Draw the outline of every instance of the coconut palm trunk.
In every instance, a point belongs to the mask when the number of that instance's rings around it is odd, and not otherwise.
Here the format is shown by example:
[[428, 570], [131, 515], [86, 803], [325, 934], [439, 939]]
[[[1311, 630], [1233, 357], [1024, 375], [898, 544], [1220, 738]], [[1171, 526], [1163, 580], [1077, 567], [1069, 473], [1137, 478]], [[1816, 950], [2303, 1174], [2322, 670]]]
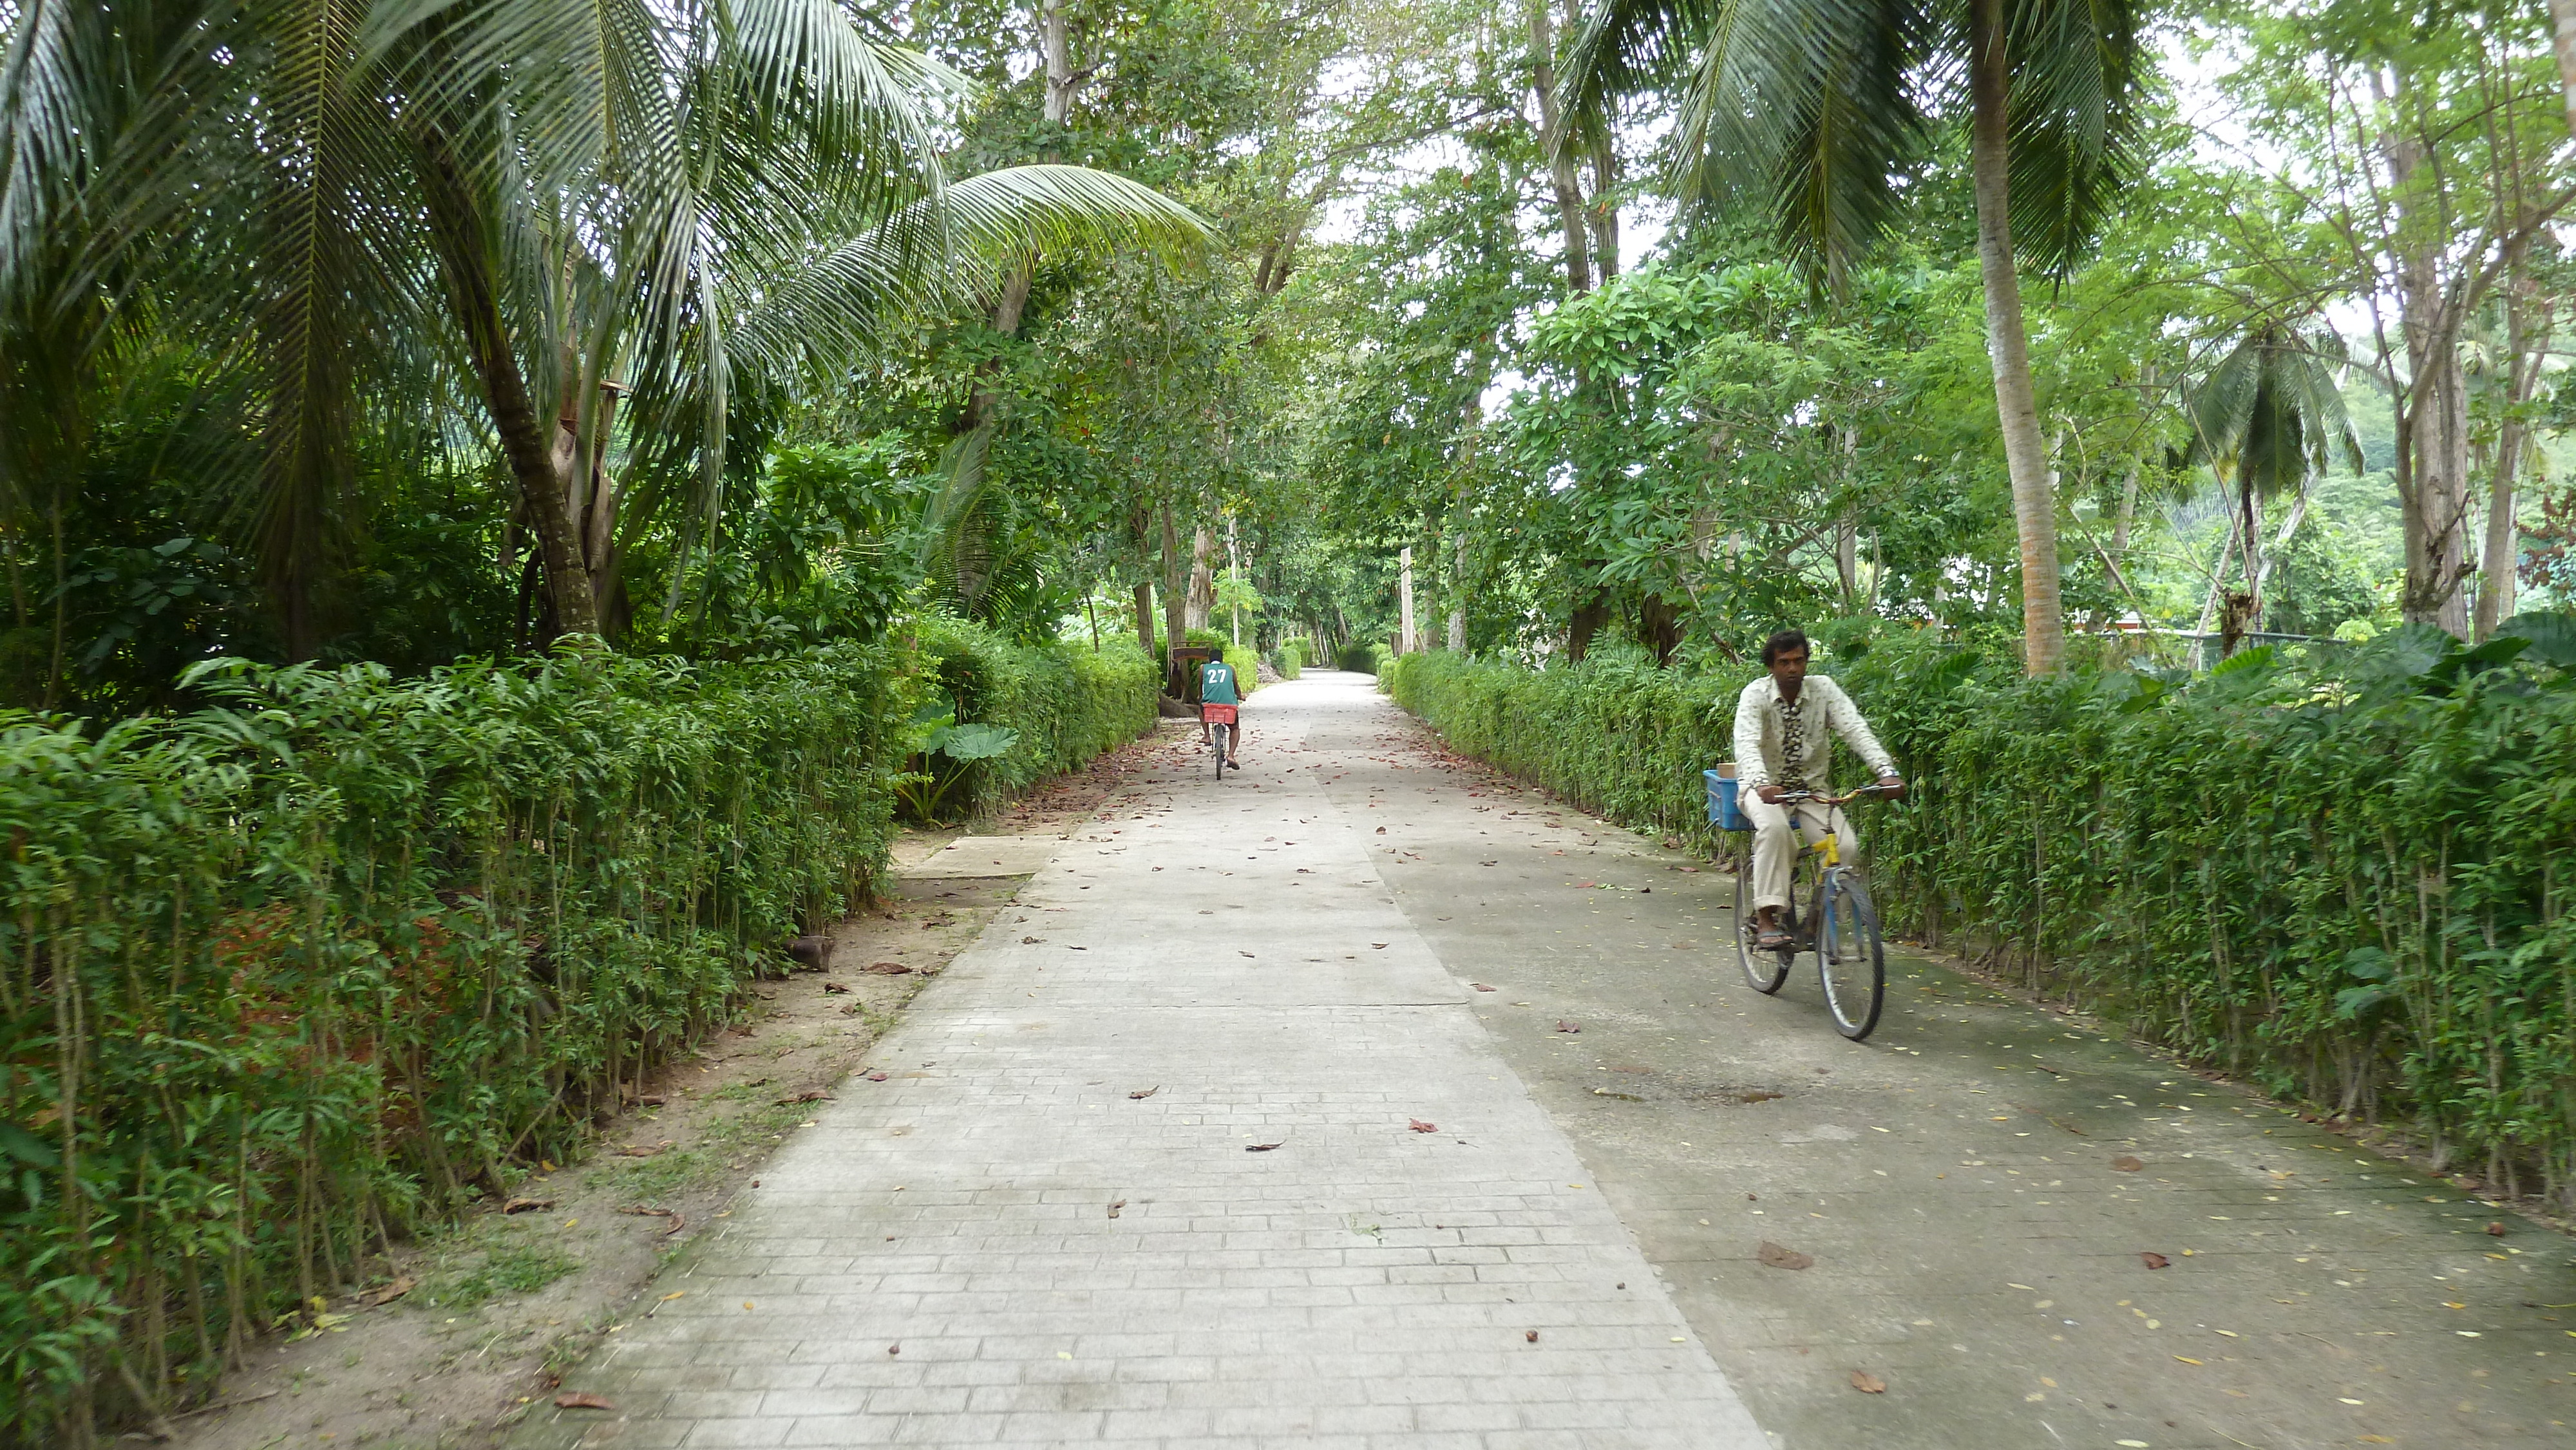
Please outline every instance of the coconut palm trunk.
[[2019, 544], [2026, 671], [2035, 676], [2054, 673], [2064, 660], [2064, 632], [2054, 499], [2038, 415], [2010, 227], [2009, 57], [2006, 50], [2003, 0], [1973, 0], [1971, 25], [1971, 159], [1989, 351]]
[[546, 420], [533, 403], [501, 309], [488, 232], [465, 168], [443, 130], [424, 124], [415, 137], [426, 210], [453, 308], [475, 375], [539, 548], [547, 593], [558, 629], [567, 634], [597, 635], [598, 619], [589, 576]]

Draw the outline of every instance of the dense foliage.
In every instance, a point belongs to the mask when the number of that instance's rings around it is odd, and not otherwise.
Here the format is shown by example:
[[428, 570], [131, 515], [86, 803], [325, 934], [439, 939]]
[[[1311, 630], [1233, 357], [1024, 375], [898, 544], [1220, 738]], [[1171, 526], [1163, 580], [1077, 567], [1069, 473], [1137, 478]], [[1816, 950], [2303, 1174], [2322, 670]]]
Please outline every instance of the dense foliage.
[[[2576, 1203], [2576, 910], [2576, 804], [2566, 766], [2576, 755], [2576, 620], [2527, 615], [2475, 652], [2426, 627], [2398, 632], [2357, 648], [2291, 659], [2264, 647], [2196, 680], [2122, 667], [2082, 668], [2042, 681], [2021, 680], [2008, 635], [1981, 651], [1905, 630], [1876, 645], [1850, 634], [1832, 672], [1853, 692], [1915, 788], [1909, 801], [1857, 814], [1891, 925], [1970, 952], [2187, 1055], [2337, 1111], [2397, 1117], [2501, 1188], [2536, 1187], [2560, 1205]], [[1399, 659], [1387, 675], [1395, 698], [1436, 725], [1450, 742], [1623, 823], [1697, 835], [1706, 830], [1700, 771], [1727, 756], [1735, 697], [1751, 670], [1660, 670], [1636, 650], [1540, 672], [1434, 652]]]
[[40, 1444], [76, 1438], [95, 1417], [186, 1402], [281, 1312], [335, 1286], [391, 1239], [511, 1183], [520, 1162], [568, 1155], [648, 1070], [728, 1019], [735, 993], [799, 931], [825, 925], [870, 890], [887, 857], [897, 780], [919, 742], [916, 706], [941, 690], [1021, 740], [972, 784], [982, 804], [1151, 727], [1152, 671], [1136, 653], [1014, 645], [968, 625], [922, 622], [917, 662], [890, 645], [841, 644], [721, 666], [575, 651], [526, 669], [460, 665], [397, 681], [381, 668], [219, 666], [200, 674], [216, 708], [107, 726], [22, 715], [0, 721], [0, 818], [10, 839], [0, 931], [0, 1160], [8, 1171], [0, 1233], [0, 1432]]

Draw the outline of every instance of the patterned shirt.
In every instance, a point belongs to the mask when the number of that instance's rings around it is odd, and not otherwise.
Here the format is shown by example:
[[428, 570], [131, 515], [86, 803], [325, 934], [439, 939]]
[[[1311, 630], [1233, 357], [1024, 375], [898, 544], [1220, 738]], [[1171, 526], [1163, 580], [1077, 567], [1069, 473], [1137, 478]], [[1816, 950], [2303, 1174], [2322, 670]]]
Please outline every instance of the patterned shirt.
[[1804, 766], [1805, 743], [1804, 710], [1806, 697], [1803, 692], [1795, 701], [1784, 696], [1776, 702], [1783, 728], [1783, 743], [1781, 765], [1774, 783], [1794, 789], [1809, 789]]

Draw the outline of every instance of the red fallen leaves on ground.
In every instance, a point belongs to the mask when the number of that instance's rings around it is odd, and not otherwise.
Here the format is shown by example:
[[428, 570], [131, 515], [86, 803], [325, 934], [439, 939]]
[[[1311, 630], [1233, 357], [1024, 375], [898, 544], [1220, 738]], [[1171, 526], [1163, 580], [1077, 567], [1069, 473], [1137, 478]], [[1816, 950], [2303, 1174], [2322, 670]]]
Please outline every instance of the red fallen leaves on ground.
[[1130, 1092], [1127, 1096], [1132, 1100], [1142, 1100], [1150, 1098], [1159, 1092], [1159, 1084], [1154, 1087]]
[[1273, 1151], [1285, 1145], [1283, 1141], [1264, 1144], [1246, 1145], [1245, 1151], [1249, 1153], [1257, 1153]]
[[616, 1409], [614, 1404], [601, 1396], [584, 1392], [567, 1392], [556, 1397], [554, 1403], [558, 1408], [612, 1411]]
[[1766, 1240], [1761, 1243], [1757, 1250], [1757, 1261], [1768, 1266], [1789, 1270], [1803, 1270], [1812, 1266], [1814, 1260], [1812, 1256]]
[[1577, 1025], [1561, 1019], [1556, 1025], [1555, 1031], [1562, 1033], [1579, 1033], [1581, 1028]]
[[823, 985], [822, 991], [827, 995], [840, 995], [847, 994], [852, 990], [848, 985], [836, 982], [826, 982]]
[[1884, 1382], [1863, 1371], [1853, 1369], [1848, 1377], [1854, 1389], [1864, 1393], [1883, 1394], [1887, 1388]]
[[415, 1281], [409, 1277], [397, 1277], [393, 1282], [369, 1296], [371, 1304], [380, 1307], [399, 1299], [410, 1292], [415, 1286]]
[[883, 1071], [876, 1071], [866, 1075], [867, 1080], [873, 1082], [883, 1082], [888, 1080], [888, 1074]]
[[880, 961], [861, 968], [863, 972], [882, 975], [900, 975], [912, 973], [913, 968], [900, 963], [889, 961]]
[[1499, 989], [1489, 985], [1478, 983], [1469, 984], [1476, 990], [1482, 992], [1493, 992]]
[[1534, 1329], [1525, 1331], [1525, 1342], [1534, 1343], [1538, 1342], [1539, 1334], [1537, 1330]]
[[556, 1199], [517, 1198], [506, 1201], [501, 1210], [504, 1215], [511, 1215], [528, 1212], [548, 1211], [556, 1207]]
[[2141, 1171], [2145, 1165], [2141, 1159], [2128, 1155], [2114, 1156], [2110, 1161], [2110, 1165], [2115, 1171], [2132, 1172]]
[[2501, 1221], [2488, 1224], [2485, 1231], [2489, 1236], [2504, 1237], [2506, 1232], [2504, 1225]]
[[2160, 1270], [2170, 1266], [2171, 1260], [2164, 1255], [2151, 1251], [2142, 1251], [2139, 1256], [2148, 1270]]
[[1430, 1133], [1438, 1131], [1436, 1124], [1418, 1119], [1409, 1119], [1410, 1130], [1419, 1133]]

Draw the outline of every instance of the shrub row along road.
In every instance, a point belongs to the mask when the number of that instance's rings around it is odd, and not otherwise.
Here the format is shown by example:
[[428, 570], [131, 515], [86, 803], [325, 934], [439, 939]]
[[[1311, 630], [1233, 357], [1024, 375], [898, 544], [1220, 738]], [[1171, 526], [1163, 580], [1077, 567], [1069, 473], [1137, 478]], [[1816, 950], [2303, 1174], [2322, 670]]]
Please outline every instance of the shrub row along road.
[[1218, 785], [1191, 743], [1070, 840], [752, 1189], [564, 1388], [615, 1408], [542, 1408], [520, 1445], [1091, 1445], [1893, 1447], [2563, 1445], [2576, 1415], [2576, 1278], [2566, 1241], [2226, 1087], [1908, 956], [1891, 961], [1896, 997], [1871, 1044], [1837, 1039], [1810, 978], [1769, 999], [1747, 989], [1725, 955], [1727, 880], [1456, 762], [1358, 677], [1318, 673], [1255, 698], [1243, 773]]

